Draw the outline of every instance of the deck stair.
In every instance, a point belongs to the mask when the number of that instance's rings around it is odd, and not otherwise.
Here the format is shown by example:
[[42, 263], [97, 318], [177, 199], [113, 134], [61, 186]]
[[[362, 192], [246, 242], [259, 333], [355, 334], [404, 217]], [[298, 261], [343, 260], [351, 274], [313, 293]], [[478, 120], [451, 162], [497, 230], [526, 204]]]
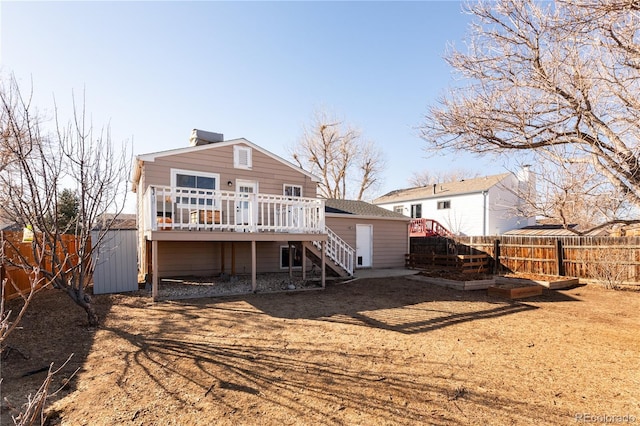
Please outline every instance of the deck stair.
[[[327, 239], [325, 251], [325, 271], [330, 275], [344, 278], [353, 276], [354, 266], [355, 250], [329, 228], [326, 228], [327, 235]], [[304, 245], [307, 257], [316, 265], [321, 267], [322, 263], [322, 256], [320, 243], [316, 242], [289, 242], [295, 245], [299, 250]]]
[[432, 219], [421, 218], [417, 219], [412, 219], [409, 225], [409, 237], [433, 237], [437, 236], [446, 237], [454, 237], [454, 234], [437, 221]]

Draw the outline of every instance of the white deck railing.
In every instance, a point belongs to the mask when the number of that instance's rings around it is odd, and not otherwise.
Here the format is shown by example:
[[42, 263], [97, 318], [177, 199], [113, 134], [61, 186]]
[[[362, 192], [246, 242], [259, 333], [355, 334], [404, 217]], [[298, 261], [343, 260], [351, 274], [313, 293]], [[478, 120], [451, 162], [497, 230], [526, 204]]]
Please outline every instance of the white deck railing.
[[[327, 226], [326, 231], [327, 235], [326, 250], [326, 255], [351, 275], [353, 276], [355, 251], [350, 245], [329, 228]], [[316, 241], [312, 243], [320, 250], [320, 243]]]
[[325, 233], [324, 200], [315, 198], [309, 198], [200, 189], [162, 186], [148, 186], [143, 201], [144, 222], [143, 227], [145, 231], [168, 230], [184, 230], [262, 232], [304, 233]]

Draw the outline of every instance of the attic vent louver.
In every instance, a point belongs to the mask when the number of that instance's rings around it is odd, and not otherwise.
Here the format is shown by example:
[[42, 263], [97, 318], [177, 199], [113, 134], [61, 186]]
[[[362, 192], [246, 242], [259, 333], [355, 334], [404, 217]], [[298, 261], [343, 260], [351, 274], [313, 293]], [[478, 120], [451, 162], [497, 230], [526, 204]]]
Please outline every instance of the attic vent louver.
[[216, 133], [197, 129], [193, 129], [191, 133], [190, 142], [190, 146], [199, 146], [224, 141], [224, 135], [220, 133]]

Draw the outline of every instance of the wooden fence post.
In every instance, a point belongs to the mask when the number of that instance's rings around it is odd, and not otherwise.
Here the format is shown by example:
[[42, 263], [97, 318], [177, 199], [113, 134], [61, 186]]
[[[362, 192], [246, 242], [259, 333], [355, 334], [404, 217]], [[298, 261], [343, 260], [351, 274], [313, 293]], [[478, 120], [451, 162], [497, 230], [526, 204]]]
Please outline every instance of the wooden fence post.
[[558, 275], [560, 276], [564, 276], [565, 274], [564, 262], [563, 255], [563, 249], [562, 242], [559, 238], [556, 241], [556, 251], [557, 267]]
[[496, 275], [499, 273], [500, 267], [500, 240], [495, 238], [494, 243], [494, 249], [493, 253], [494, 261], [493, 274]]

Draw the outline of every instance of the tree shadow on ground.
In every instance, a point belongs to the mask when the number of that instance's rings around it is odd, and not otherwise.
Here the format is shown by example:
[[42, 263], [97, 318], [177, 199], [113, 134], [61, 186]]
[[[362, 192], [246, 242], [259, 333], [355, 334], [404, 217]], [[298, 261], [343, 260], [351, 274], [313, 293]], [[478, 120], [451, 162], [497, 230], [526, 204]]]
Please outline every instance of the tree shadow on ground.
[[[509, 417], [531, 422], [530, 413], [539, 412], [535, 402], [480, 394], [468, 389], [483, 386], [473, 382], [438, 375], [446, 369], [466, 369], [463, 361], [438, 362], [427, 358], [420, 361], [423, 368], [437, 381], [427, 383], [395, 360], [362, 349], [345, 351], [333, 346], [324, 347], [319, 341], [299, 342], [295, 348], [288, 347], [287, 342], [278, 338], [278, 319], [319, 321], [339, 325], [354, 325], [411, 335], [423, 334], [448, 327], [521, 313], [539, 308], [520, 301], [505, 300], [487, 296], [485, 291], [458, 291], [396, 277], [387, 279], [370, 279], [328, 286], [325, 291], [313, 291], [251, 295], [174, 301], [153, 306], [164, 320], [160, 332], [152, 335], [133, 334], [121, 329], [108, 330], [132, 344], [136, 349], [127, 354], [127, 369], [139, 368], [171, 397], [186, 407], [194, 404], [184, 393], [185, 386], [196, 387], [201, 395], [234, 413], [237, 408], [228, 393], [240, 394], [259, 405], [274, 404], [295, 416], [331, 419], [325, 411], [327, 406], [373, 413], [380, 422], [452, 424], [452, 411], [472, 405], [500, 414], [502, 407], [509, 407]], [[534, 301], [555, 303], [575, 301], [573, 297], [557, 292], [545, 292]], [[423, 406], [406, 405], [401, 396], [409, 394], [419, 395], [435, 409], [429, 413]], [[311, 400], [297, 397], [301, 389], [314, 395]], [[178, 377], [185, 385], [180, 389], [169, 376]], [[254, 331], [244, 340], [242, 332], [235, 334], [240, 329]], [[205, 337], [207, 330], [215, 329], [216, 338]], [[355, 366], [364, 364], [376, 366], [367, 371]], [[302, 321], [294, 326], [306, 327]], [[228, 336], [219, 331], [229, 329]]]
[[[325, 291], [250, 295], [234, 298], [227, 298], [223, 300], [243, 300], [270, 316], [293, 319], [306, 319], [356, 324], [409, 334], [427, 332], [462, 323], [504, 316], [538, 308], [523, 301], [503, 299], [488, 296], [484, 290], [468, 291], [455, 290], [407, 279], [402, 277], [359, 280], [345, 284], [328, 285]], [[578, 300], [558, 292], [545, 291], [543, 295], [529, 300], [539, 302], [565, 302]], [[435, 309], [428, 302], [453, 302], [446, 311]], [[188, 300], [174, 303], [189, 304]]]
[[[8, 398], [12, 406], [19, 409], [30, 394], [34, 395], [47, 376], [49, 366], [53, 364], [54, 370], [60, 368], [71, 355], [69, 362], [53, 378], [49, 392], [53, 392], [64, 385], [63, 390], [54, 398], [48, 399], [48, 403], [74, 391], [76, 380], [69, 380], [75, 371], [83, 368], [87, 356], [90, 352], [97, 328], [88, 326], [86, 312], [72, 301], [64, 291], [53, 289], [46, 289], [37, 294], [28, 308], [17, 329], [12, 333], [7, 342], [9, 349], [3, 353], [2, 366], [2, 392], [3, 398], [0, 419], [0, 425], [14, 425], [11, 417], [12, 413], [4, 397]], [[94, 297], [94, 305], [101, 322], [111, 309], [113, 300], [109, 297]], [[17, 299], [10, 302], [10, 309], [14, 304], [17, 309], [22, 300]]]
[[[468, 381], [439, 377], [438, 384], [418, 378], [408, 369], [376, 354], [354, 351], [347, 353], [330, 346], [324, 347], [315, 342], [306, 342], [295, 348], [287, 349], [279, 339], [267, 336], [261, 339], [252, 338], [236, 343], [225, 343], [225, 339], [211, 339], [196, 335], [188, 336], [170, 326], [162, 326], [162, 332], [155, 335], [134, 334], [120, 328], [107, 329], [116, 338], [124, 339], [134, 347], [125, 356], [127, 366], [117, 379], [118, 387], [126, 387], [126, 377], [136, 376], [136, 370], [141, 369], [154, 385], [164, 391], [163, 404], [177, 404], [179, 410], [193, 408], [195, 394], [199, 410], [216, 409], [231, 413], [253, 406], [276, 406], [281, 418], [318, 419], [332, 423], [341, 423], [339, 413], [344, 410], [355, 410], [372, 415], [382, 424], [428, 424], [439, 425], [452, 424], [452, 410], [462, 410], [456, 403], [482, 406], [486, 409], [498, 412], [505, 406], [514, 411], [512, 418], [520, 416], [528, 421], [532, 421], [528, 413], [537, 411], [531, 402], [494, 396], [490, 398], [467, 389], [476, 386]], [[466, 368], [462, 363], [455, 361], [444, 364], [434, 361], [422, 360], [424, 371], [442, 371], [447, 368]], [[377, 367], [367, 370], [357, 367], [362, 364], [360, 360]], [[426, 410], [424, 405], [415, 403], [415, 398], [425, 400], [430, 409]], [[411, 394], [412, 404], [407, 403], [406, 396]], [[237, 403], [241, 397], [244, 407]], [[301, 391], [305, 393], [305, 398], [300, 398]]]

